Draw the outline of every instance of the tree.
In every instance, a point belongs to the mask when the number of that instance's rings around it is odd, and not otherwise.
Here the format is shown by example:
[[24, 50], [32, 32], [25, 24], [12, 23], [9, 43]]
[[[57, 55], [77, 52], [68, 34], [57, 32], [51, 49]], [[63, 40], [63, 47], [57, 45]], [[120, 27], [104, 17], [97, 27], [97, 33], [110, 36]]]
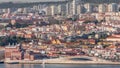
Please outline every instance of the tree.
[[25, 38], [13, 36], [8, 36], [4, 37], [0, 37], [0, 46], [4, 46], [9, 44], [10, 42], [10, 44], [15, 43], [19, 43], [26, 40]]
[[24, 23], [15, 23], [13, 26], [10, 22], [7, 26], [4, 27], [9, 27], [14, 28], [12, 27], [18, 28], [22, 28], [27, 27], [32, 24]]

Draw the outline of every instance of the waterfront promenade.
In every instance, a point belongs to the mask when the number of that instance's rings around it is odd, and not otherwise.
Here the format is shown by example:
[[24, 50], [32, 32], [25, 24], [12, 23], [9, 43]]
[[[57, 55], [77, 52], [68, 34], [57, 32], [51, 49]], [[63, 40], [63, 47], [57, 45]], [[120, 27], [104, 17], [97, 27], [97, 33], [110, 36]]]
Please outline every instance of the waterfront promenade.
[[[51, 59], [37, 60], [32, 61], [24, 60], [15, 60], [9, 61], [5, 61], [5, 63], [14, 63], [27, 64], [41, 64], [44, 60], [45, 64], [105, 64], [103, 65], [112, 64], [116, 64], [114, 65], [120, 64], [120, 62], [114, 62], [108, 61], [101, 59], [99, 59], [94, 57], [80, 56], [82, 57], [75, 56], [73, 57], [67, 57], [61, 58]], [[87, 61], [81, 60], [70, 60], [73, 58], [84, 58], [91, 59]]]

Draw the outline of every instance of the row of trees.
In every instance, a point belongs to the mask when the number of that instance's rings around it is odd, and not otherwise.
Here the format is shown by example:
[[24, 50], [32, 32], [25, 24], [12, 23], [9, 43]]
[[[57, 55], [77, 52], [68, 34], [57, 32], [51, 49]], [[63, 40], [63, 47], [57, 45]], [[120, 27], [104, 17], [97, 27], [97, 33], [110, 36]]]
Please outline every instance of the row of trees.
[[19, 28], [23, 28], [29, 26], [31, 24], [25, 23], [15, 23], [13, 26], [10, 22], [6, 27], [9, 27], [14, 28], [12, 27]]
[[0, 37], [0, 46], [4, 46], [10, 44], [8, 43], [12, 44], [15, 43], [13, 44], [18, 43], [19, 43], [27, 39], [25, 39], [25, 38], [13, 36], [7, 36], [5, 37]]

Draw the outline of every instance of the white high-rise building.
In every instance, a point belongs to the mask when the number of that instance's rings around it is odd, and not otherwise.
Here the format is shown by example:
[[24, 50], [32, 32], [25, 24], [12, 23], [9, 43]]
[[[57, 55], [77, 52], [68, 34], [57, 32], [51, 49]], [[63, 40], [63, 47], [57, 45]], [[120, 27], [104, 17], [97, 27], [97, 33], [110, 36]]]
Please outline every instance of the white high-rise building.
[[23, 13], [28, 13], [28, 8], [23, 8]]
[[85, 4], [84, 5], [84, 6], [86, 10], [86, 12], [93, 12], [93, 8], [92, 4], [88, 3], [87, 3]]
[[66, 15], [71, 15], [72, 11], [71, 13], [71, 2], [67, 2], [66, 7]]
[[77, 5], [77, 14], [80, 14], [86, 12], [84, 10], [84, 6], [82, 5]]
[[66, 15], [70, 14], [69, 13], [69, 3], [66, 3]]
[[38, 10], [38, 6], [34, 5], [36, 6], [33, 6], [33, 10]]
[[52, 13], [51, 6], [47, 6], [45, 9], [46, 15], [51, 15]]
[[62, 5], [58, 5], [58, 13], [60, 14], [62, 10]]
[[11, 9], [9, 7], [7, 10], [7, 13], [11, 13]]
[[67, 15], [73, 15], [77, 14], [77, 1], [80, 1], [78, 0], [73, 0], [69, 1], [66, 5], [66, 11]]
[[55, 14], [59, 15], [57, 14], [66, 15], [66, 4], [54, 4], [47, 6], [44, 10], [46, 13], [46, 15], [57, 15]]
[[51, 15], [59, 14], [58, 13], [58, 5], [51, 5], [51, 10], [52, 14]]
[[74, 16], [77, 12], [76, 0], [73, 0], [72, 3], [72, 12]]
[[42, 5], [38, 5], [38, 10], [39, 10], [43, 8]]
[[118, 10], [118, 5], [116, 3], [112, 3], [108, 5], [108, 12], [117, 12]]
[[17, 12], [23, 12], [23, 8], [19, 8], [18, 7]]
[[58, 14], [65, 15], [66, 15], [66, 4], [59, 4], [58, 7]]
[[106, 12], [106, 5], [104, 4], [100, 4], [98, 7], [98, 12], [101, 13]]

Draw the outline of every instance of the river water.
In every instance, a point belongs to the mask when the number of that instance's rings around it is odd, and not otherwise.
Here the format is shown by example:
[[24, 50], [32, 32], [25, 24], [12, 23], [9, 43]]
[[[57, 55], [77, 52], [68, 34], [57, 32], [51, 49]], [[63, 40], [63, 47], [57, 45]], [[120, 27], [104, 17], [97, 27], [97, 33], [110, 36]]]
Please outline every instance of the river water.
[[72, 64], [47, 64], [44, 66], [40, 64], [0, 64], [0, 68], [120, 68], [120, 65], [86, 65]]

